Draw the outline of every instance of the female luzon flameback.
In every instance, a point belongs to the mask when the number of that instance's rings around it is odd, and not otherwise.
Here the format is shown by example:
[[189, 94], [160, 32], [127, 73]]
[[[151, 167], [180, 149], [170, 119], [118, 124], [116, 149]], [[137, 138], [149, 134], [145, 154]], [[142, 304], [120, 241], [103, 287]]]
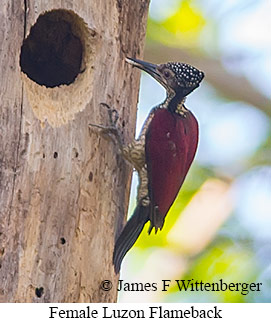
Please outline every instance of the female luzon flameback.
[[[165, 101], [151, 110], [145, 122], [138, 138], [126, 146], [122, 144], [122, 139], [116, 126], [118, 116], [116, 110], [112, 110], [105, 104], [108, 109], [111, 123], [111, 127], [97, 126], [104, 132], [114, 136], [124, 158], [131, 163], [138, 173], [139, 177], [137, 204], [132, 216], [125, 225], [115, 244], [113, 260], [116, 274], [120, 269], [121, 263], [125, 255], [134, 244], [141, 232], [146, 222], [150, 221], [149, 234], [154, 227], [156, 233], [158, 229], [162, 229], [165, 217], [174, 201], [185, 179], [187, 173], [194, 158], [198, 142], [198, 123], [195, 117], [184, 105], [186, 96], [198, 87], [204, 77], [204, 73], [194, 67], [184, 63], [173, 62], [157, 65], [131, 58], [125, 60], [132, 65], [148, 73], [164, 87], [167, 95]], [[115, 116], [113, 121], [114, 112]]]

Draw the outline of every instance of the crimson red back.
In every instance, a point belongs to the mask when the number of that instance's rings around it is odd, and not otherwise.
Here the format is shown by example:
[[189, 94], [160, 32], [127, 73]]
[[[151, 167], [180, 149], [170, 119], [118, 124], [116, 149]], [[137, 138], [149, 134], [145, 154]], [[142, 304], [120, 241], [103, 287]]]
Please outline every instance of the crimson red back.
[[153, 118], [150, 123], [146, 136], [146, 143], [145, 148], [149, 185], [149, 192], [153, 207], [158, 207], [159, 214], [164, 218], [175, 199], [183, 183], [187, 173], [194, 158], [196, 152], [198, 141], [198, 123], [193, 114], [189, 110], [185, 117], [173, 113], [166, 109], [158, 109], [155, 113]]

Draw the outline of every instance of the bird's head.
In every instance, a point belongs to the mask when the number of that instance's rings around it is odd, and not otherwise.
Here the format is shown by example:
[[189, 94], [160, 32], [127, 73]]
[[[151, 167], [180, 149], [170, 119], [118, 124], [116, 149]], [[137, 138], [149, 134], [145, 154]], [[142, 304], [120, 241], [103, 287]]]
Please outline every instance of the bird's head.
[[158, 65], [136, 59], [132, 58], [126, 58], [126, 61], [132, 65], [148, 73], [162, 85], [167, 91], [167, 95], [171, 97], [176, 96], [180, 98], [184, 98], [199, 86], [204, 77], [204, 73], [196, 68], [188, 64], [184, 63], [174, 62], [170, 62], [163, 64], [158, 64]]

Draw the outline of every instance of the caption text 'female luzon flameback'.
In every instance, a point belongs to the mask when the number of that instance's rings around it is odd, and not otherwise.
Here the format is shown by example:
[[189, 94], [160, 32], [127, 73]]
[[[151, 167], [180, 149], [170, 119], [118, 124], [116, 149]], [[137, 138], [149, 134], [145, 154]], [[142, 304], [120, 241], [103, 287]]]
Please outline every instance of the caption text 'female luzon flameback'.
[[191, 164], [194, 158], [198, 142], [198, 123], [195, 117], [184, 105], [185, 97], [198, 87], [204, 77], [204, 73], [194, 67], [184, 63], [171, 62], [164, 64], [157, 65], [131, 58], [125, 60], [132, 65], [148, 73], [166, 89], [167, 95], [165, 101], [151, 110], [143, 126], [138, 138], [126, 146], [122, 144], [122, 139], [116, 126], [117, 118], [113, 121], [110, 109], [111, 127], [97, 126], [105, 132], [114, 135], [124, 158], [131, 163], [138, 173], [139, 177], [137, 204], [132, 216], [125, 225], [115, 244], [113, 259], [116, 274], [120, 269], [121, 263], [125, 255], [134, 244], [141, 232], [146, 222], [150, 221], [149, 234], [154, 227], [156, 233], [158, 229], [162, 229], [165, 217], [174, 201], [184, 181]]

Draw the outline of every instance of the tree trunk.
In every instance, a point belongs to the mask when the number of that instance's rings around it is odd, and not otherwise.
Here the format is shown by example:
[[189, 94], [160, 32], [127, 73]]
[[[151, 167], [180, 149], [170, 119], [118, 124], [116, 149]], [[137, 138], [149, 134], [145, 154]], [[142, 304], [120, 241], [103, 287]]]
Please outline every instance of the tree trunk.
[[[102, 101], [118, 110], [120, 117], [118, 125], [127, 143], [134, 135], [139, 74], [124, 61], [125, 56], [142, 57], [142, 53], [149, 0], [132, 1], [126, 0], [59, 1], [53, 0], [18, 1], [2, 0], [0, 10], [0, 230], [0, 301], [5, 302], [107, 302], [116, 301], [118, 276], [114, 274], [112, 255], [115, 238], [122, 225], [128, 205], [131, 170], [116, 153], [116, 148], [112, 142], [102, 137], [97, 130], [88, 128], [88, 122], [107, 125], [109, 121], [107, 110], [99, 105]], [[100, 285], [103, 280], [110, 280], [114, 286], [108, 291], [103, 290]]]

